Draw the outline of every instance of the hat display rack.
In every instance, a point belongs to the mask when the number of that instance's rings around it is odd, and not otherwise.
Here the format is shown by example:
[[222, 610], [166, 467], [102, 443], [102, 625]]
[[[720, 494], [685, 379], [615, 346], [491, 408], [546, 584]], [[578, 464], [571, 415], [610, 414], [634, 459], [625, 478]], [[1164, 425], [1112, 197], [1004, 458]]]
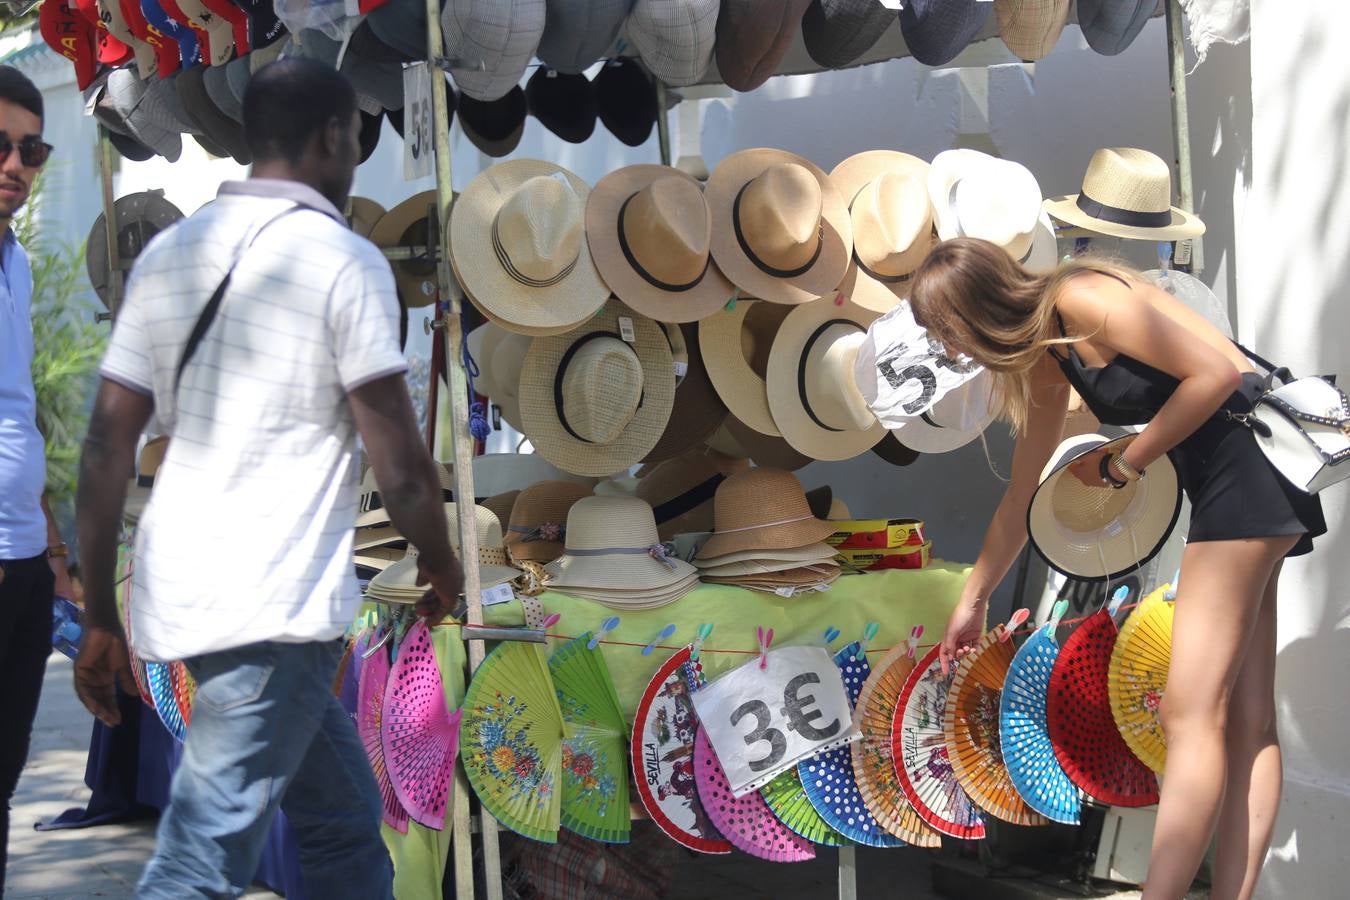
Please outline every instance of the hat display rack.
[[[446, 78], [430, 78], [430, 91], [435, 189], [426, 245], [384, 247], [383, 252], [390, 261], [416, 259], [436, 262], [435, 318], [426, 325], [433, 335], [428, 407], [428, 447], [435, 447], [439, 381], [445, 379], [452, 425], [454, 493], [461, 497], [476, 497], [473, 482], [474, 437], [469, 429], [470, 384], [462, 353], [450, 351], [463, 346], [463, 296], [444, 245], [454, 199], [450, 147], [451, 99]], [[763, 65], [723, 76], [713, 64], [695, 78], [655, 71], [657, 141], [662, 165], [671, 165], [668, 107], [682, 98], [667, 92], [667, 86], [727, 83], [731, 88], [749, 90], [773, 75], [802, 74], [868, 64], [908, 55], [923, 56], [905, 46], [907, 39], [917, 48], [927, 43], [922, 35], [924, 9], [937, 4], [915, 2], [908, 20], [870, 10], [871, 35], [850, 42], [829, 33], [832, 15], [848, 18], [855, 3], [820, 2], [808, 9], [801, 34], [755, 36], [754, 46], [768, 44], [767, 53], [779, 55], [765, 74]], [[470, 793], [463, 771], [456, 771], [449, 822], [452, 826], [456, 897], [474, 898], [473, 833], [480, 835], [487, 898], [502, 897], [497, 822], [487, 811], [470, 816]], [[1182, 13], [1177, 0], [1166, 0], [1169, 72], [1180, 209], [1193, 208], [1191, 153], [1186, 127], [1187, 109]], [[462, 637], [467, 645], [470, 674], [478, 668], [486, 656], [485, 640], [538, 640], [539, 633], [484, 627], [478, 566], [464, 567], [466, 607]], [[106, 228], [105, 310], [95, 314], [96, 321], [111, 321], [119, 306], [130, 261], [123, 258], [116, 228]], [[447, 58], [439, 0], [425, 0], [425, 58], [434, 70], [459, 73], [457, 61]], [[98, 157], [105, 222], [116, 223], [114, 142], [108, 126], [100, 121]], [[474, 503], [460, 503], [456, 511], [461, 558], [477, 559], [479, 538]], [[855, 849], [846, 845], [839, 849], [839, 898], [853, 900], [857, 897]], [[1127, 37], [1111, 33], [1088, 40], [1098, 53], [1120, 52], [1150, 15], [1141, 12]], [[969, 41], [980, 41], [998, 35], [1001, 21], [985, 9], [983, 25], [970, 32]], [[1039, 42], [1047, 50], [1055, 36], [1020, 35], [1004, 37], [1010, 48]], [[1199, 240], [1190, 243], [1192, 272], [1202, 268]], [[631, 56], [641, 49], [641, 40], [619, 42], [619, 52]], [[708, 60], [712, 58], [712, 38], [707, 37]]]

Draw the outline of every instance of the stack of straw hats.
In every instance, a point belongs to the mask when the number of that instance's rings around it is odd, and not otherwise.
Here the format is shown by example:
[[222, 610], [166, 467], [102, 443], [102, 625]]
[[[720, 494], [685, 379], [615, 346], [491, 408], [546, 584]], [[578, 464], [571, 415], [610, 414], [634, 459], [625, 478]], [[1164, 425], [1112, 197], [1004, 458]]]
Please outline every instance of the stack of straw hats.
[[814, 517], [800, 482], [790, 472], [767, 468], [756, 468], [727, 478], [718, 488], [715, 499], [715, 532], [701, 545], [694, 559], [703, 582], [731, 585], [788, 596], [819, 589], [832, 583], [839, 575], [834, 549], [824, 542], [835, 530], [832, 523]]
[[[481, 506], [474, 506], [477, 538], [479, 546], [477, 563], [481, 587], [486, 588], [505, 583], [520, 575], [519, 571], [510, 566], [503, 540], [500, 522], [492, 512]], [[402, 558], [389, 565], [372, 578], [367, 589], [367, 597], [390, 604], [413, 604], [430, 589], [425, 586], [418, 586], [418, 550], [410, 545]], [[459, 554], [456, 504], [448, 503], [445, 507], [452, 548]]]
[[520, 491], [511, 509], [505, 540], [508, 555], [515, 561], [527, 560], [542, 563], [552, 562], [563, 554], [567, 519], [573, 505], [583, 498], [591, 495], [591, 490], [583, 484], [564, 481], [542, 481]]
[[548, 589], [589, 599], [613, 608], [635, 610], [656, 608], [678, 600], [698, 585], [697, 571], [693, 566], [675, 557], [660, 540], [650, 505], [634, 497], [597, 495], [583, 498], [573, 504], [567, 517], [564, 553], [546, 566]]

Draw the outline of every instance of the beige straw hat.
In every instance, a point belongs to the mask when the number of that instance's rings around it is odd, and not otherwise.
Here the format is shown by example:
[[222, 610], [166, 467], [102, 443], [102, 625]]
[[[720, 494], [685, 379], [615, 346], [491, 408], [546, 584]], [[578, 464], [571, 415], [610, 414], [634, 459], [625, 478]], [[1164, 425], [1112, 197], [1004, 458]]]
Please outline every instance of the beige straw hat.
[[635, 594], [629, 592], [569, 586], [558, 586], [548, 585], [548, 589], [593, 601], [614, 610], [633, 612], [660, 608], [681, 599], [699, 586], [701, 581], [695, 576], [691, 576], [682, 579], [669, 587], [658, 591], [645, 591]]
[[697, 559], [706, 560], [745, 550], [784, 549], [798, 548], [822, 542], [835, 532], [833, 524], [813, 517], [803, 489], [796, 477], [789, 472], [773, 469], [755, 468], [729, 478], [718, 487], [715, 500], [715, 533], [699, 550]]
[[[999, 245], [1014, 259], [1030, 267], [1037, 248], [1037, 227], [1041, 215], [1042, 193], [1035, 176], [1024, 165], [970, 149], [957, 149], [941, 152], [934, 158], [929, 171], [928, 185], [938, 236], [943, 240], [964, 237], [980, 238]], [[1051, 230], [1051, 249], [1053, 253], [1053, 234]], [[1040, 249], [1044, 253], [1043, 233]], [[1038, 257], [1036, 267], [1042, 265]]]
[[562, 554], [567, 517], [572, 506], [579, 500], [592, 494], [588, 487], [574, 482], [558, 481], [545, 481], [530, 486], [520, 491], [511, 510], [505, 538], [505, 542], [509, 555], [516, 560], [529, 560], [545, 563], [552, 561]]
[[471, 331], [466, 337], [470, 354], [478, 366], [479, 373], [475, 378], [475, 388], [489, 399], [499, 410], [502, 418], [514, 429], [521, 430], [519, 391], [519, 372], [532, 338], [506, 329], [493, 322], [489, 321]]
[[521, 491], [513, 489], [508, 491], [491, 495], [478, 501], [479, 505], [493, 513], [500, 522], [509, 520], [510, 514]]
[[169, 441], [168, 436], [158, 436], [148, 440], [143, 446], [138, 457], [137, 476], [129, 482], [123, 509], [123, 519], [130, 524], [137, 524], [150, 498], [156, 476], [167, 452]]
[[699, 341], [704, 366], [719, 395], [731, 413], [754, 430], [774, 437], [780, 434], [769, 410], [765, 378], [770, 352], [776, 332], [791, 310], [781, 304], [741, 300], [730, 309], [715, 314], [699, 323]]
[[600, 275], [619, 299], [639, 312], [660, 322], [681, 323], [697, 321], [722, 309], [735, 290], [711, 259], [711, 217], [701, 185], [692, 177], [672, 167], [645, 164], [624, 167], [603, 178], [592, 191], [586, 207], [586, 230], [590, 251]]
[[[795, 567], [809, 564], [819, 560], [833, 558], [836, 552], [828, 543], [816, 542], [801, 547], [782, 549], [764, 548], [731, 552], [714, 557], [695, 557], [694, 564], [702, 569], [750, 561], [770, 563], [783, 562]], [[700, 548], [706, 543], [706, 539], [697, 542]]]
[[358, 567], [382, 571], [406, 555], [406, 550], [385, 547], [379, 547], [357, 552], [354, 557], [354, 564]]
[[561, 336], [534, 339], [520, 377], [522, 425], [537, 452], [563, 470], [583, 475], [604, 476], [638, 463], [655, 446], [665, 430], [673, 407], [676, 383], [670, 346], [658, 324], [613, 300], [578, 329]]
[[717, 264], [743, 295], [778, 303], [795, 304], [808, 302], [836, 290], [846, 273], [853, 246], [852, 227], [845, 198], [822, 170], [802, 157], [782, 150], [759, 148], [741, 151], [725, 158], [712, 173], [705, 188], [712, 217], [712, 255]]
[[[355, 521], [355, 527], [359, 529], [370, 528], [389, 524], [392, 520], [379, 495], [372, 468], [363, 479], [361, 490], [361, 506], [364, 511], [360, 512]], [[437, 464], [436, 470], [443, 496], [447, 502], [453, 500], [453, 493], [455, 486], [452, 467], [447, 464]]]
[[520, 159], [499, 163], [476, 176], [462, 192], [453, 207], [450, 223], [452, 261], [459, 283], [477, 307], [505, 328], [557, 329], [575, 327], [597, 311], [609, 295], [588, 250], [585, 231], [585, 209], [590, 190], [584, 180], [554, 164], [536, 160]]
[[1045, 202], [1045, 210], [1055, 218], [1097, 233], [1130, 239], [1147, 240], [1172, 240], [1198, 236], [1205, 232], [1204, 223], [1193, 213], [1171, 206], [1172, 186], [1171, 172], [1166, 162], [1153, 153], [1138, 148], [1104, 148], [1096, 151], [1089, 162], [1079, 194], [1050, 199]]
[[714, 499], [717, 488], [730, 475], [749, 470], [749, 460], [729, 457], [705, 447], [700, 447], [688, 451], [680, 456], [657, 464], [638, 479], [635, 495], [652, 506], [660, 537], [665, 541], [680, 533], [711, 531], [714, 520]]
[[871, 411], [855, 383], [853, 372], [858, 349], [867, 336], [867, 326], [881, 314], [850, 303], [840, 304], [824, 299], [794, 308], [777, 331], [767, 367], [768, 401], [774, 419], [784, 438], [795, 450], [819, 460], [846, 460], [867, 451], [884, 437], [886, 430]]
[[[408, 198], [380, 217], [368, 234], [369, 240], [379, 248], [404, 247], [427, 247], [430, 237], [428, 214], [433, 214], [438, 201], [436, 191], [428, 190]], [[399, 297], [405, 307], [412, 308], [427, 306], [436, 302], [439, 292], [436, 260], [433, 253], [415, 259], [397, 260], [390, 263], [394, 273]]]
[[1097, 582], [1114, 579], [1143, 566], [1159, 552], [1169, 536], [1180, 513], [1182, 492], [1175, 466], [1165, 454], [1145, 469], [1142, 478], [1121, 488], [1086, 486], [1067, 467], [1082, 454], [1103, 449], [1120, 453], [1136, 437], [1132, 435], [1112, 440], [1098, 434], [1074, 436], [1060, 444], [1042, 473], [1041, 480], [1028, 509], [1027, 528], [1032, 545], [1051, 568], [1077, 579]]
[[994, 0], [994, 10], [997, 21], [999, 37], [1011, 52], [1022, 60], [1035, 61], [1044, 58], [1054, 46], [1069, 18], [1071, 0]]
[[357, 196], [349, 197], [347, 217], [352, 231], [360, 236], [369, 238], [374, 228], [387, 211], [381, 204], [369, 198]]
[[[490, 587], [510, 581], [521, 573], [510, 565], [503, 543], [500, 523], [496, 516], [484, 507], [475, 506], [476, 532], [479, 546], [478, 567], [481, 587]], [[430, 589], [425, 586], [416, 586], [418, 550], [410, 545], [404, 558], [388, 566], [369, 583], [368, 593], [372, 598], [395, 603], [413, 603]], [[459, 547], [456, 504], [445, 504], [451, 546], [458, 555]]]
[[934, 244], [932, 209], [927, 188], [929, 164], [910, 154], [878, 149], [857, 154], [842, 161], [829, 175], [848, 202], [854, 238], [853, 254], [839, 291], [854, 304], [881, 313], [889, 311], [905, 296], [912, 276]]
[[669, 555], [659, 539], [651, 507], [642, 500], [629, 497], [591, 496], [577, 501], [570, 509], [567, 522], [564, 555], [545, 568], [551, 577], [549, 587], [556, 590], [571, 588], [596, 589], [615, 592], [616, 596], [640, 600], [645, 596], [660, 595], [696, 576], [696, 569], [691, 565]]
[[354, 533], [353, 549], [359, 552], [401, 544], [405, 544], [406, 540], [398, 530], [391, 525], [385, 525], [357, 528]]
[[838, 567], [834, 560], [834, 552], [832, 548], [828, 554], [803, 561], [769, 560], [758, 558], [718, 564], [713, 566], [699, 565], [700, 577], [740, 577], [751, 575], [772, 576], [778, 573], [789, 572], [809, 567], [821, 567], [828, 566], [837, 570]]
[[748, 427], [729, 414], [722, 427], [707, 442], [709, 447], [725, 454], [749, 459], [756, 466], [796, 471], [813, 462], [811, 458], [800, 453], [782, 438], [766, 435]]

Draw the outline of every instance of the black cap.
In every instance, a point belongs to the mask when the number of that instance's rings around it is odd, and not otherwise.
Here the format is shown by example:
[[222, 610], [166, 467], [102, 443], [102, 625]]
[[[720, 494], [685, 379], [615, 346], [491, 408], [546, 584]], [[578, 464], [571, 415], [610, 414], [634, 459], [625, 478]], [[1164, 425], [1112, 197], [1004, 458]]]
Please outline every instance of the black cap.
[[627, 145], [635, 147], [642, 145], [649, 137], [658, 115], [658, 104], [655, 84], [645, 70], [632, 58], [621, 58], [604, 65], [592, 83], [600, 120], [613, 135]]
[[582, 143], [594, 133], [597, 116], [597, 104], [591, 83], [581, 74], [566, 74], [540, 66], [528, 81], [525, 90], [529, 112], [550, 131], [569, 143]]
[[125, 158], [132, 161], [147, 161], [155, 155], [154, 151], [129, 135], [109, 128], [107, 133], [112, 146]]
[[364, 111], [360, 111], [361, 125], [359, 139], [361, 150], [360, 163], [366, 162], [377, 147], [382, 129], [384, 117], [383, 115], [373, 115]]
[[458, 112], [462, 129], [471, 142], [489, 156], [498, 157], [506, 156], [518, 146], [523, 130], [528, 108], [524, 91], [518, 85], [496, 101], [478, 101], [466, 95], [459, 96]]

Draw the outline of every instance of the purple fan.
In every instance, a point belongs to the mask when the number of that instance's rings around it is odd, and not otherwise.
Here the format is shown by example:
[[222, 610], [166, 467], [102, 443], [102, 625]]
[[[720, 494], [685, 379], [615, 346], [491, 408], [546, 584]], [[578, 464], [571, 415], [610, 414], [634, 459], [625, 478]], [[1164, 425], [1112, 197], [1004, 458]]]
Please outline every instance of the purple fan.
[[412, 820], [431, 829], [440, 830], [444, 827], [458, 749], [461, 711], [450, 712], [445, 698], [441, 675], [432, 644], [430, 630], [424, 621], [418, 621], [409, 631], [401, 647], [384, 693], [381, 729], [381, 740], [385, 762], [394, 793]]
[[759, 792], [751, 792], [738, 799], [733, 794], [723, 769], [704, 729], [699, 727], [695, 741], [695, 776], [700, 800], [717, 830], [734, 846], [751, 855], [774, 862], [798, 862], [813, 859], [815, 854], [812, 844], [790, 830], [775, 817]]
[[381, 739], [383, 699], [390, 671], [387, 649], [381, 647], [363, 663], [358, 691], [357, 729], [364, 745], [380, 790], [384, 822], [401, 833], [407, 833], [409, 815], [400, 802], [392, 786], [387, 768]]

